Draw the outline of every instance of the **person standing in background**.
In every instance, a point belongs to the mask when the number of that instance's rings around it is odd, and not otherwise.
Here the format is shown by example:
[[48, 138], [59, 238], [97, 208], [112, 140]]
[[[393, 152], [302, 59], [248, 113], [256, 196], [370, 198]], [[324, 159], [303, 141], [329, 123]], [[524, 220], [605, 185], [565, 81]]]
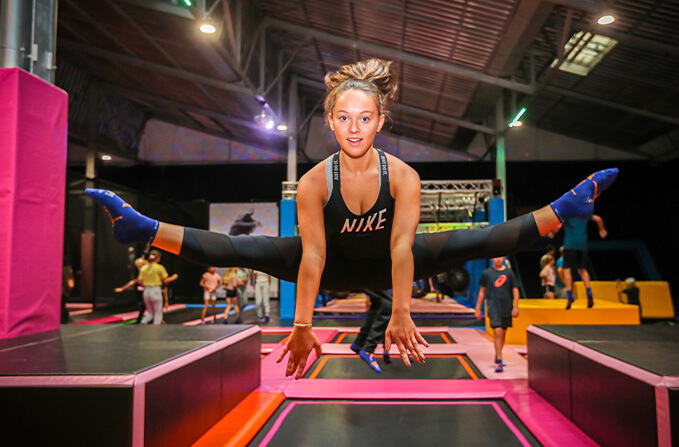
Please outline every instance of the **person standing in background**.
[[512, 327], [512, 319], [519, 317], [519, 295], [518, 282], [512, 271], [503, 264], [504, 257], [492, 258], [493, 266], [484, 271], [480, 280], [480, 289], [475, 314], [476, 319], [481, 319], [481, 307], [485, 298], [487, 312], [494, 335], [494, 339], [496, 372], [503, 372], [502, 351], [504, 346], [507, 328]]
[[204, 306], [201, 317], [201, 324], [205, 324], [206, 313], [211, 303], [212, 304], [213, 316], [213, 324], [216, 320], [216, 306], [217, 290], [221, 284], [221, 277], [215, 271], [215, 267], [213, 266], [208, 267], [208, 271], [203, 274], [200, 283], [200, 285], [203, 289]]
[[268, 275], [260, 271], [254, 271], [255, 285], [255, 300], [257, 309], [258, 323], [268, 323], [270, 320], [269, 313], [270, 315], [270, 289], [272, 278]]
[[240, 317], [240, 311], [237, 296], [237, 291], [238, 283], [237, 279], [236, 268], [227, 268], [222, 277], [221, 283], [226, 293], [226, 307], [224, 315], [224, 324], [228, 324], [228, 318], [231, 307], [234, 306], [234, 310], [237, 316]]
[[541, 265], [542, 269], [540, 273], [541, 283], [543, 295], [543, 298], [551, 299], [555, 299], [555, 291], [554, 289], [556, 280], [555, 263], [554, 257], [550, 255], [544, 255], [541, 260]]
[[144, 286], [143, 297], [148, 313], [141, 324], [147, 324], [151, 322], [155, 325], [161, 325], [163, 317], [163, 299], [161, 287], [164, 281], [168, 276], [166, 269], [159, 262], [162, 254], [157, 250], [152, 250], [149, 254], [148, 264], [142, 267], [139, 273], [139, 282]]

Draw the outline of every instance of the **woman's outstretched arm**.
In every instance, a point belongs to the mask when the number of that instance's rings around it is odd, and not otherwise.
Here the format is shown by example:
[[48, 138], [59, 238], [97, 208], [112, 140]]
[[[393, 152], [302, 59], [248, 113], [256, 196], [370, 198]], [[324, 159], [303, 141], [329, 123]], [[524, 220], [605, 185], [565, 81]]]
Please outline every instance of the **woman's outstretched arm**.
[[321, 278], [325, 266], [326, 252], [323, 206], [324, 201], [325, 171], [317, 167], [301, 178], [298, 185], [297, 194], [298, 220], [303, 249], [297, 281], [296, 307], [293, 331], [277, 361], [281, 362], [285, 355], [289, 353], [286, 376], [295, 375], [296, 380], [300, 378], [304, 372], [310, 352], [314, 349], [318, 358], [321, 354], [321, 346], [319, 341], [312, 330], [312, 323], [314, 303], [319, 290]]

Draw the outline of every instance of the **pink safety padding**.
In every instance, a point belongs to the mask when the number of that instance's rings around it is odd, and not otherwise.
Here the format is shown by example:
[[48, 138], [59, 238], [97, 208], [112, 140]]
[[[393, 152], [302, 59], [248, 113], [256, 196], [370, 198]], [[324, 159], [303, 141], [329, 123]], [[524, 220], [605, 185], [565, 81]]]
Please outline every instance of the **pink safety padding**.
[[56, 329], [59, 325], [63, 258], [63, 245], [68, 101], [66, 92], [18, 68], [0, 69], [0, 339]]

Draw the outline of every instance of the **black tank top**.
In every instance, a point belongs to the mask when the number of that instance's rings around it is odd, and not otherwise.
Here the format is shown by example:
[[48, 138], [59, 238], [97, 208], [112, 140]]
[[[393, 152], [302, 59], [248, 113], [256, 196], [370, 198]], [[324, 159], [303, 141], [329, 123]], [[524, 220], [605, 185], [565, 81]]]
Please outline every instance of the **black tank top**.
[[348, 260], [373, 260], [390, 258], [390, 244], [394, 212], [395, 201], [391, 195], [390, 189], [388, 165], [386, 156], [383, 151], [377, 149], [379, 162], [380, 182], [378, 198], [373, 206], [365, 214], [355, 215], [349, 210], [344, 201], [341, 192], [339, 152], [326, 159], [326, 174], [328, 189], [328, 200], [324, 207], [324, 211], [326, 247], [326, 261], [333, 261], [328, 257], [334, 257], [338, 255]]

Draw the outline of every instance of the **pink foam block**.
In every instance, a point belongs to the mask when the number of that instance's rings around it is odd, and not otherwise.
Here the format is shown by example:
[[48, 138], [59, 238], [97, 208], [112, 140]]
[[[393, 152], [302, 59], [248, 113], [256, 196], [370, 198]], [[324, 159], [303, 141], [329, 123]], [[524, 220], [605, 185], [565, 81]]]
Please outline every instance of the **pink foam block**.
[[59, 325], [62, 272], [63, 229], [64, 215], [68, 100], [65, 92], [20, 69], [0, 69], [0, 339], [56, 329]]

